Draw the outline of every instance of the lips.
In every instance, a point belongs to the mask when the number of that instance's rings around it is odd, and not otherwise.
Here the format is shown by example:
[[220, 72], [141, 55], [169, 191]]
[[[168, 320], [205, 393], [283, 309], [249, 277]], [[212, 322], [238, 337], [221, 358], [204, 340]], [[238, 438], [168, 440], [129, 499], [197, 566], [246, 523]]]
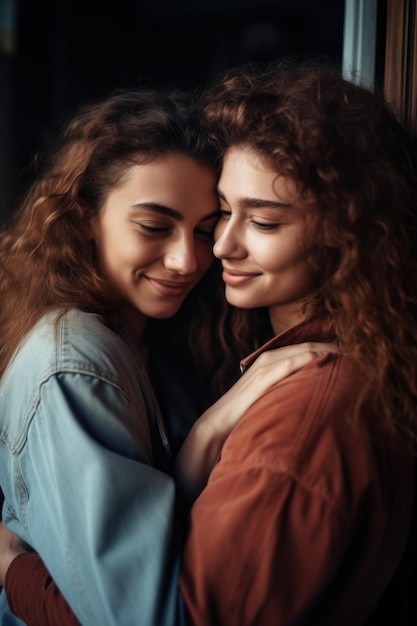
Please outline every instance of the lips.
[[223, 268], [222, 278], [225, 283], [230, 286], [238, 286], [246, 284], [252, 280], [260, 275], [259, 273], [249, 272], [241, 272], [234, 270]]
[[167, 296], [175, 296], [177, 297], [187, 293], [194, 285], [194, 281], [175, 281], [156, 279], [158, 278], [147, 277], [148, 281], [154, 288], [157, 291], [161, 294]]

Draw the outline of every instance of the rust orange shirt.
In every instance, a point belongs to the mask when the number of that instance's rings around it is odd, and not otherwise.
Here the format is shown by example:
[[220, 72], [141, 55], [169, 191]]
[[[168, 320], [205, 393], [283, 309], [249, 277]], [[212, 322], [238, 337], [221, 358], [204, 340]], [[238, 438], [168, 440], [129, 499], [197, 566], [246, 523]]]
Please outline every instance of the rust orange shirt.
[[[285, 626], [298, 624], [342, 626], [356, 626], [363, 623], [387, 585], [402, 555], [410, 524], [414, 487], [413, 457], [395, 446], [388, 436], [372, 437], [370, 429], [356, 427], [350, 422], [357, 393], [358, 383], [356, 372], [346, 357], [330, 354], [315, 360], [272, 388], [247, 411], [226, 441], [207, 485], [192, 507], [190, 534], [185, 548], [180, 586], [193, 626]], [[328, 340], [319, 323], [309, 323], [295, 328], [269, 342], [263, 349], [311, 340], [318, 341]], [[370, 413], [362, 416], [364, 424], [378, 418]]]

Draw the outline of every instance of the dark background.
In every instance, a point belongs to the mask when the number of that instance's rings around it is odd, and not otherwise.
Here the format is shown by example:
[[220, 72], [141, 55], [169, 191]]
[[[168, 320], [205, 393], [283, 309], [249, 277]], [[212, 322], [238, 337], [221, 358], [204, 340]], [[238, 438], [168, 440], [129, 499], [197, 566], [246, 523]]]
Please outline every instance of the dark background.
[[3, 137], [3, 186], [0, 179], [0, 214], [10, 213], [14, 202], [30, 181], [32, 175], [31, 162], [37, 151], [43, 148], [49, 137], [78, 106], [115, 88], [143, 84], [160, 87], [173, 86], [192, 88], [206, 84], [221, 71], [247, 60], [264, 60], [289, 55], [309, 56], [321, 54], [341, 62], [343, 42], [344, 0], [210, 0], [203, 3], [196, 0], [131, 0], [114, 3], [94, 0], [17, 0], [16, 43], [14, 55], [1, 59], [2, 83], [8, 91], [3, 94]]

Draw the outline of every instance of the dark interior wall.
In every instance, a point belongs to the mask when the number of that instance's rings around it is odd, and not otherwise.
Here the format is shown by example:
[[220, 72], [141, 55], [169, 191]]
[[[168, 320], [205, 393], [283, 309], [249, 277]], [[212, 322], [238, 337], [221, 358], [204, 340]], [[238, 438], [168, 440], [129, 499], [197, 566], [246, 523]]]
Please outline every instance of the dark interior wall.
[[7, 61], [1, 83], [8, 90], [7, 109], [0, 112], [7, 135], [3, 137], [0, 166], [7, 167], [6, 188], [0, 191], [0, 214], [4, 216], [10, 213], [15, 200], [26, 187], [32, 176], [31, 160], [65, 118], [84, 102], [100, 96], [117, 87], [145, 84], [160, 87], [173, 85], [189, 89], [204, 84], [224, 69], [248, 60], [263, 60], [291, 54], [306, 56], [321, 54], [341, 60], [343, 36], [344, 0], [210, 0], [206, 3], [196, 0], [127, 0], [109, 5], [99, 0], [17, 0], [16, 51]]

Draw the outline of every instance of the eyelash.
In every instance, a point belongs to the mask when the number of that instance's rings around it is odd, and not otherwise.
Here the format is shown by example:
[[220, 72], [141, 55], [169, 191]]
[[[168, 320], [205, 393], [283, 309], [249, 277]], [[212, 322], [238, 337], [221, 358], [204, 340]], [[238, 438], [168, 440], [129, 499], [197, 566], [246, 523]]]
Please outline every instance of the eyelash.
[[169, 228], [161, 227], [157, 227], [146, 225], [141, 223], [137, 223], [141, 230], [145, 231], [147, 233], [154, 235], [160, 235], [164, 234], [169, 231]]
[[258, 229], [262, 231], [273, 231], [278, 229], [281, 225], [282, 224], [274, 223], [262, 223], [254, 221], [252, 221], [252, 224]]
[[[253, 224], [255, 228], [256, 228], [261, 231], [270, 231], [277, 230], [282, 225], [278, 223], [268, 223], [258, 222], [254, 220], [251, 220], [251, 224]], [[225, 210], [223, 208], [220, 212], [221, 216], [221, 219], [225, 219], [226, 220], [230, 219], [231, 213], [231, 211]]]
[[[159, 236], [163, 236], [169, 233], [170, 229], [169, 227], [156, 227], [143, 224], [137, 223], [140, 228], [148, 234], [156, 237]], [[207, 231], [195, 229], [195, 235], [204, 240], [213, 241], [214, 234], [214, 230]]]

